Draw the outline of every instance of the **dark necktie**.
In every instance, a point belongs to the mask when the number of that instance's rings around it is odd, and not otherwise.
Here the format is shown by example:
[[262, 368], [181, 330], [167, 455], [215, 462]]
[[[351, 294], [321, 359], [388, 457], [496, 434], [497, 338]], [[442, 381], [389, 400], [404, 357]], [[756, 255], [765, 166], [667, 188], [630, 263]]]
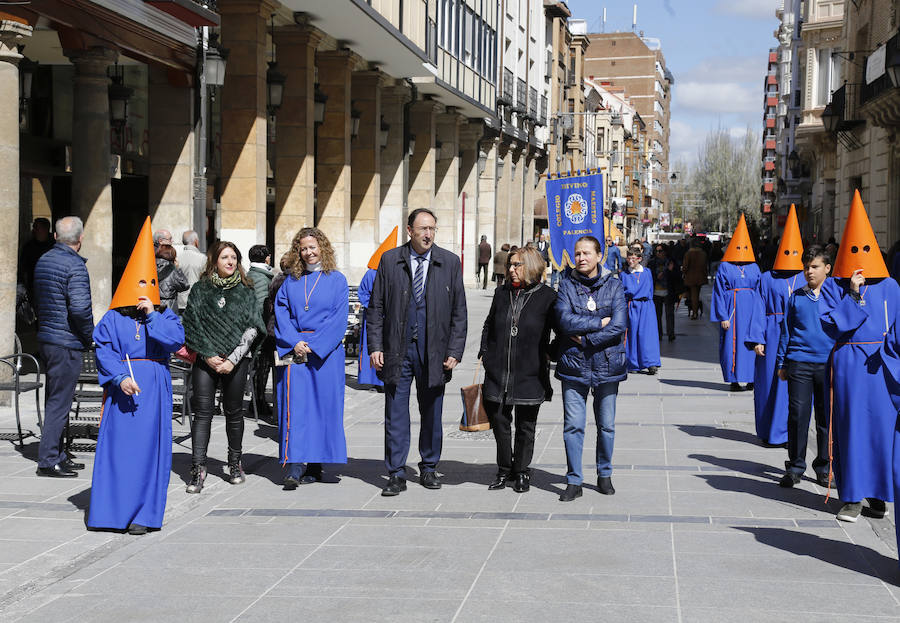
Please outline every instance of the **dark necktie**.
[[416, 256], [415, 259], [417, 260], [418, 264], [415, 270], [413, 281], [413, 285], [416, 302], [421, 302], [424, 294], [424, 269], [423, 267], [425, 258], [421, 256]]

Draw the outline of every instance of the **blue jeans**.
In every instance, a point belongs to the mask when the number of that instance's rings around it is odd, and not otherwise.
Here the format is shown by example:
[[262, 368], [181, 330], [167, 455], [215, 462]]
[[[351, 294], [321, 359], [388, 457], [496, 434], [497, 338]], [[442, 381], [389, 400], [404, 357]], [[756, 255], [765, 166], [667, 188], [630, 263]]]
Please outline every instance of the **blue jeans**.
[[[564, 408], [564, 442], [566, 450], [568, 470], [566, 476], [568, 484], [581, 485], [583, 480], [582, 465], [582, 457], [586, 424], [586, 403], [591, 386], [563, 379], [562, 384]], [[599, 477], [609, 477], [612, 473], [611, 459], [613, 454], [615, 411], [618, 382], [608, 382], [593, 387], [594, 401], [594, 412], [597, 429], [596, 455], [597, 473]]]

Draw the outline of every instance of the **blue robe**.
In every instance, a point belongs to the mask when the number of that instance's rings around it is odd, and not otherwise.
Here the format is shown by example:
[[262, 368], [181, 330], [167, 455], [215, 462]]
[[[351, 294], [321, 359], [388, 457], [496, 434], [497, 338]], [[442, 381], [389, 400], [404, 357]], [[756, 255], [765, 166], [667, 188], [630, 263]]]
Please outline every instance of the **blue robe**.
[[312, 351], [306, 363], [286, 366], [278, 377], [277, 400], [281, 435], [279, 455], [282, 463], [347, 463], [347, 451], [343, 424], [345, 367], [345, 351], [342, 341], [347, 327], [348, 287], [346, 277], [338, 271], [306, 273], [299, 279], [289, 276], [279, 290], [274, 303], [276, 348], [282, 358], [300, 341], [307, 341]]
[[806, 285], [806, 280], [801, 271], [772, 271], [763, 273], [757, 286], [758, 304], [754, 309], [747, 341], [750, 345], [765, 344], [765, 356], [756, 356], [754, 379], [754, 405], [757, 437], [766, 444], [778, 445], [787, 442], [787, 422], [788, 408], [787, 383], [778, 377], [775, 365], [784, 314], [788, 299], [793, 291]]
[[893, 439], [897, 419], [882, 369], [881, 351], [885, 336], [900, 315], [900, 287], [894, 279], [886, 278], [861, 285], [860, 292], [865, 305], [856, 302], [849, 294], [849, 279], [837, 280], [839, 288], [834, 294], [836, 299], [822, 317], [822, 324], [828, 334], [836, 340], [831, 360], [832, 412], [834, 468], [840, 499], [845, 502], [858, 502], [867, 497], [893, 502]]
[[[132, 523], [154, 528], [162, 526], [170, 477], [172, 457], [172, 387], [168, 363], [171, 353], [179, 349], [184, 342], [184, 330], [176, 315], [169, 308], [159, 312], [153, 312], [136, 328], [136, 320], [113, 310], [107, 311], [94, 331], [98, 380], [104, 388], [103, 410], [93, 469], [90, 506], [87, 525], [93, 528], [125, 529]], [[126, 354], [130, 359], [140, 393], [130, 397], [122, 393], [119, 384], [130, 375]]]
[[711, 302], [710, 320], [714, 322], [730, 321], [730, 327], [727, 331], [720, 328], [719, 356], [724, 381], [730, 383], [750, 383], [754, 381], [756, 356], [753, 350], [746, 345], [755, 305], [761, 304], [756, 289], [760, 276], [760, 272], [756, 263], [738, 264], [722, 261], [716, 274]]
[[378, 378], [375, 370], [371, 365], [366, 339], [367, 338], [366, 321], [367, 309], [371, 295], [372, 287], [377, 271], [374, 269], [369, 269], [362, 278], [358, 288], [358, 295], [359, 301], [363, 309], [359, 351], [358, 368], [358, 375], [357, 382], [360, 384], [366, 384], [379, 386], [383, 386], [383, 382]]
[[883, 365], [883, 373], [893, 405], [896, 422], [893, 437], [893, 458], [892, 463], [895, 509], [895, 527], [897, 543], [900, 544], [900, 522], [896, 521], [900, 497], [900, 322], [895, 321], [891, 329], [885, 337], [880, 354]]
[[661, 365], [656, 313], [653, 298], [653, 279], [651, 270], [635, 271], [624, 271], [620, 275], [628, 308], [628, 322], [625, 337], [625, 343], [628, 371], [637, 371], [653, 366], [657, 367]]

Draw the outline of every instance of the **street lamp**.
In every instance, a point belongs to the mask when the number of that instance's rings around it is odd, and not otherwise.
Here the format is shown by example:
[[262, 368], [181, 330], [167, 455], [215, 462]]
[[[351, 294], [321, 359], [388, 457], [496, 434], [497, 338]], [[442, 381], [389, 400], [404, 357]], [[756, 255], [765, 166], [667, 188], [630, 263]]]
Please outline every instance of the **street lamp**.
[[387, 148], [389, 137], [390, 125], [385, 121], [382, 115], [380, 123], [379, 138], [379, 142], [381, 149]]
[[792, 150], [789, 155], [787, 159], [788, 165], [793, 177], [797, 177], [799, 172], [800, 159], [798, 155], [795, 150]]
[[824, 128], [828, 133], [833, 134], [837, 132], [839, 121], [840, 123], [840, 115], [834, 108], [832, 103], [828, 103], [825, 107], [821, 116]]
[[114, 74], [111, 78], [111, 83], [108, 87], [108, 93], [111, 121], [118, 126], [123, 126], [127, 120], [127, 104], [134, 90], [124, 85], [124, 75], [119, 73], [118, 64], [114, 70]]
[[354, 139], [358, 137], [360, 125], [361, 115], [362, 113], [358, 110], [354, 108], [351, 101], [351, 110], [350, 114], [351, 120], [351, 139]]
[[326, 104], [328, 97], [324, 92], [320, 90], [318, 82], [316, 83], [314, 89], [314, 120], [315, 124], [322, 124], [324, 121]]
[[211, 33], [209, 39], [208, 46], [205, 52], [205, 56], [203, 69], [206, 85], [211, 86], [219, 87], [224, 85], [226, 66], [226, 61], [229, 51], [221, 46], [218, 41], [218, 33]]
[[284, 86], [286, 81], [286, 76], [278, 70], [276, 61], [272, 61], [268, 63], [268, 69], [266, 74], [268, 105], [270, 112], [274, 114], [282, 105], [283, 99]]

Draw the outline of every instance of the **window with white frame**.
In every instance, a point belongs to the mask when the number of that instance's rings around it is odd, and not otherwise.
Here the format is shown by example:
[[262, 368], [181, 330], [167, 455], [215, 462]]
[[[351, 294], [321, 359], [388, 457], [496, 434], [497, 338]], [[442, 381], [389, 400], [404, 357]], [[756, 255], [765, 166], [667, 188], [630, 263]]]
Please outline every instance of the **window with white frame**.
[[815, 91], [814, 104], [815, 107], [823, 107], [831, 100], [831, 94], [840, 84], [841, 76], [840, 57], [835, 54], [836, 50], [832, 48], [823, 48], [816, 51]]

